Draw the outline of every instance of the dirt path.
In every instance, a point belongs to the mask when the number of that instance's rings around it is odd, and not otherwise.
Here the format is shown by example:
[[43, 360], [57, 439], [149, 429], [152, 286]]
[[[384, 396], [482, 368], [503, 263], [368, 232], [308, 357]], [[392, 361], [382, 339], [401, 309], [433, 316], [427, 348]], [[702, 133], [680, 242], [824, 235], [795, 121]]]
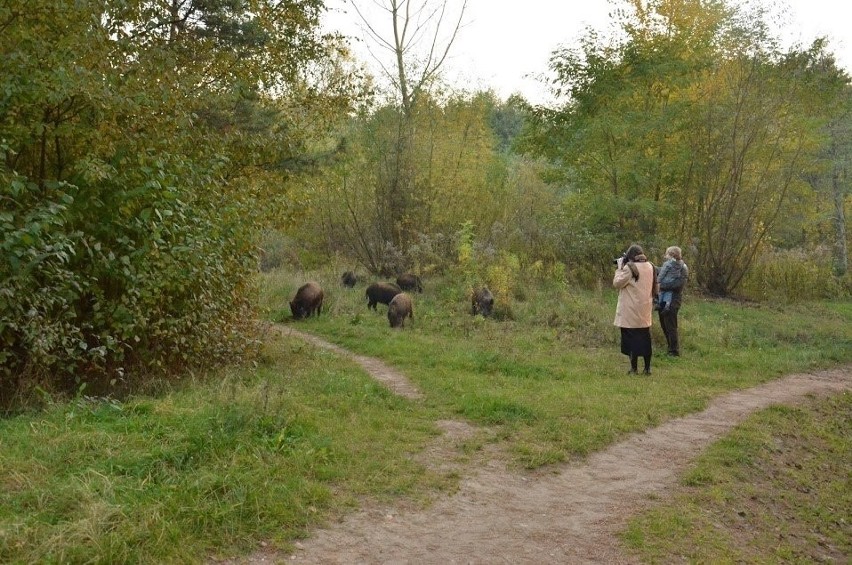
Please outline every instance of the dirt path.
[[418, 399], [423, 396], [420, 392], [403, 374], [379, 360], [374, 358], [358, 355], [314, 335], [294, 329], [295, 328], [279, 325], [273, 326], [284, 335], [291, 335], [296, 336], [316, 346], [330, 350], [340, 355], [351, 359], [356, 362], [375, 379], [383, 384], [396, 394], [411, 399]]
[[[717, 399], [703, 412], [674, 420], [646, 432], [635, 434], [578, 464], [568, 464], [544, 473], [522, 474], [508, 470], [503, 462], [491, 461], [473, 471], [461, 481], [459, 492], [439, 499], [426, 510], [378, 508], [357, 512], [327, 529], [316, 531], [311, 538], [298, 544], [296, 553], [290, 556], [257, 554], [248, 563], [278, 562], [323, 564], [380, 563], [630, 563], [634, 561], [620, 550], [617, 534], [624, 528], [629, 517], [639, 511], [653, 494], [663, 494], [675, 485], [678, 476], [701, 451], [755, 411], [773, 404], [792, 403], [810, 394], [828, 394], [852, 389], [852, 366], [813, 374], [796, 374], [750, 389], [727, 394]], [[376, 377], [393, 389], [417, 393], [411, 384], [394, 371], [383, 371]], [[294, 330], [294, 334], [321, 346], [353, 356], [320, 339]], [[442, 423], [448, 433], [459, 432], [458, 423]], [[371, 359], [368, 366], [354, 356], [370, 372], [370, 366], [389, 368]]]

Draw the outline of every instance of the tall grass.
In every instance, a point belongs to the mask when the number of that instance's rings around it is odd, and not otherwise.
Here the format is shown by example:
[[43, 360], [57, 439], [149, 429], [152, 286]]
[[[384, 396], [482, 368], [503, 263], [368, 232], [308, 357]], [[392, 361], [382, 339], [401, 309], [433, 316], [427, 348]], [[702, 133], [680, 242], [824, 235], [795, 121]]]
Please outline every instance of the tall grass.
[[437, 431], [428, 412], [396, 397], [352, 365], [298, 341], [270, 339], [267, 361], [255, 370], [233, 371], [205, 384], [198, 383], [156, 398], [136, 398], [122, 402], [82, 397], [44, 412], [0, 420], [0, 562], [196, 562], [210, 555], [233, 555], [253, 549], [261, 539], [283, 548], [306, 533], [306, 528], [355, 504], [359, 496], [388, 497], [439, 486], [440, 479], [409, 459]]
[[832, 272], [830, 250], [824, 249], [813, 252], [796, 249], [794, 250], [778, 250], [770, 252], [760, 257], [753, 266], [743, 281], [739, 290], [744, 296], [754, 300], [792, 302], [811, 301], [819, 299], [848, 299], [852, 294], [852, 272], [842, 276], [837, 276]]

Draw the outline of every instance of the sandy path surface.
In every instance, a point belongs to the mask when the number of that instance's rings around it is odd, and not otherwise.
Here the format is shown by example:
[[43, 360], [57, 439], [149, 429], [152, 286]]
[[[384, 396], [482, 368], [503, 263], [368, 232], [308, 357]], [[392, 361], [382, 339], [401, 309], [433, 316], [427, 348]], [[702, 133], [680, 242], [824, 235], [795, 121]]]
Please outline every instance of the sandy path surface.
[[[311, 538], [297, 544], [297, 551], [290, 556], [259, 553], [244, 561], [250, 563], [286, 562], [319, 564], [388, 563], [631, 563], [635, 560], [622, 552], [617, 535], [626, 525], [628, 518], [646, 506], [651, 495], [661, 495], [676, 485], [677, 477], [700, 452], [752, 413], [773, 404], [791, 404], [811, 394], [823, 395], [852, 389], [852, 366], [811, 374], [796, 374], [750, 389], [730, 393], [715, 399], [706, 410], [633, 435], [579, 463], [559, 466], [545, 472], [525, 473], [509, 470], [502, 461], [492, 460], [480, 467], [468, 469], [457, 493], [437, 499], [428, 509], [374, 508], [357, 512], [325, 529], [315, 531]], [[417, 390], [401, 375], [378, 361], [361, 358], [307, 334], [293, 330], [293, 334], [356, 359], [372, 374], [371, 366], [383, 368], [378, 379], [400, 394], [419, 396]], [[464, 424], [446, 422], [442, 424], [448, 435], [464, 433]], [[394, 384], [392, 374], [403, 378]]]

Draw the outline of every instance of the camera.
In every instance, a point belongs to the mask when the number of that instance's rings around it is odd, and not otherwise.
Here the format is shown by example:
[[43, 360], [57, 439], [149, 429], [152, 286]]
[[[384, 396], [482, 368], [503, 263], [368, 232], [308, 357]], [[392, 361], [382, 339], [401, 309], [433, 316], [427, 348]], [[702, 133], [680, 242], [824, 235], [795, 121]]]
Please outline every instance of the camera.
[[627, 252], [624, 252], [623, 254], [612, 261], [612, 264], [619, 265], [619, 262], [627, 259]]

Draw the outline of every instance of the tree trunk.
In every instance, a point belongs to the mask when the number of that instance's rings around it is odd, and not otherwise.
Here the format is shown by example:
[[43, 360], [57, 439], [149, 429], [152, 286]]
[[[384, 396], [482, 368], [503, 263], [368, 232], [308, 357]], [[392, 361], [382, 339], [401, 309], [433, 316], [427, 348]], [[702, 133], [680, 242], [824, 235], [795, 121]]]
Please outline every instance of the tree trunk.
[[835, 207], [834, 220], [836, 231], [835, 238], [835, 274], [839, 276], [844, 276], [848, 271], [848, 255], [844, 204], [845, 206], [845, 192], [843, 189], [841, 180], [845, 177], [846, 173], [845, 167], [835, 164], [832, 177], [832, 187]]

